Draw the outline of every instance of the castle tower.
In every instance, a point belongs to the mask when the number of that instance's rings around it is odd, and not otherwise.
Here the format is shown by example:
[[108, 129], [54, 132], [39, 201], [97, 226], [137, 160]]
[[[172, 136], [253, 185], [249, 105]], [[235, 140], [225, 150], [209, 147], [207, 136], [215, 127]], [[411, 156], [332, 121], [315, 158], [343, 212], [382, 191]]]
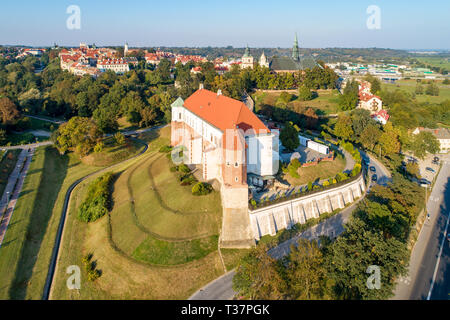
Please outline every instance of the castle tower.
[[245, 50], [244, 54], [242, 57], [242, 61], [241, 68], [249, 68], [247, 67], [253, 68], [254, 59], [253, 56], [250, 55], [250, 50], [248, 46], [248, 44]]
[[297, 35], [297, 33], [296, 33], [293, 47], [292, 52], [292, 58], [294, 61], [298, 61], [300, 60], [299, 51]]
[[259, 65], [262, 67], [266, 67], [269, 68], [269, 63], [264, 53], [264, 51], [263, 51], [259, 61]]

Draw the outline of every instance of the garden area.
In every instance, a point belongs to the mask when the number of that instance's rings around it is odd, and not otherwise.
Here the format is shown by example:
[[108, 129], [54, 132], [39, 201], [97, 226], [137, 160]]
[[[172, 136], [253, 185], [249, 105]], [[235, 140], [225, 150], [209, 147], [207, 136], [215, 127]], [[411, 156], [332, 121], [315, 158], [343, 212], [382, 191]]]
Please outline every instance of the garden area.
[[289, 109], [303, 114], [309, 106], [319, 115], [335, 114], [339, 111], [338, 104], [338, 99], [339, 95], [338, 91], [329, 89], [325, 90], [320, 89], [315, 91], [316, 93], [311, 98], [313, 99], [303, 101], [298, 97], [298, 93], [295, 89], [288, 92], [294, 96], [287, 102], [280, 101], [281, 93], [287, 91], [269, 92], [257, 91], [251, 96], [255, 102], [255, 112], [260, 111], [265, 106], [270, 106], [275, 107], [281, 104]]

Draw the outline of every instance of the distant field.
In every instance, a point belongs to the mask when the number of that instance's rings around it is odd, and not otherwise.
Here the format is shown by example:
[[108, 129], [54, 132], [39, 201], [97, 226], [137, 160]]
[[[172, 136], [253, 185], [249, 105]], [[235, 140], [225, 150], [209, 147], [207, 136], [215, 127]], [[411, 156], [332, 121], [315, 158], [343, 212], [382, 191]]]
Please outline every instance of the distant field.
[[[436, 81], [439, 88], [439, 96], [431, 96], [423, 94], [421, 95], [416, 95], [417, 101], [422, 102], [439, 103], [448, 99], [450, 99], [450, 85], [443, 85], [441, 81]], [[382, 83], [382, 89], [394, 90], [399, 89], [403, 90], [409, 93], [414, 93], [416, 88], [417, 83], [416, 80], [398, 80], [395, 84], [387, 83]], [[422, 84], [425, 89], [427, 84]]]
[[419, 57], [415, 59], [419, 60], [421, 62], [428, 64], [434, 67], [444, 68], [448, 70], [450, 70], [450, 62], [449, 58], [433, 57]]
[[[337, 101], [339, 94], [336, 90], [318, 90], [318, 97], [310, 101], [299, 101], [295, 95], [294, 100], [287, 104], [295, 110], [305, 110], [308, 106], [318, 110], [317, 114], [333, 114], [338, 112], [338, 101]], [[276, 106], [276, 102], [282, 91], [276, 92], [264, 92], [258, 91], [253, 94], [253, 98], [258, 106], [259, 107], [264, 104], [272, 106]]]

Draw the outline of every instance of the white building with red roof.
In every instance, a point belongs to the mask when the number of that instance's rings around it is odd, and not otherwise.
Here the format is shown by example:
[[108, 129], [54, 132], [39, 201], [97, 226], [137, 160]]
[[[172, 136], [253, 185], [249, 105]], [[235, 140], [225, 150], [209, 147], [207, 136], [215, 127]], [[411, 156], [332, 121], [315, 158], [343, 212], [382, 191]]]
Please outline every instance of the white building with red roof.
[[97, 62], [97, 68], [101, 71], [113, 70], [115, 73], [124, 73], [129, 71], [129, 63], [125, 60], [123, 59], [109, 58], [108, 59], [104, 59]]
[[368, 110], [373, 114], [381, 110], [382, 110], [382, 101], [380, 97], [371, 93], [371, 86], [370, 82], [366, 81], [361, 81], [360, 85], [359, 86], [359, 102], [358, 107], [364, 109]]
[[261, 186], [278, 172], [278, 131], [268, 129], [260, 119], [242, 102], [222, 95], [220, 89], [217, 93], [201, 88], [185, 100], [178, 98], [171, 106], [172, 110], [171, 133], [171, 144], [174, 148], [172, 155], [177, 155], [182, 149], [183, 159], [172, 158], [183, 162], [192, 168], [196, 167], [201, 170], [203, 179], [207, 181], [215, 180], [219, 181], [223, 210], [221, 241], [222, 247], [248, 247], [255, 244], [254, 233], [251, 229], [250, 218], [248, 211], [248, 183]]

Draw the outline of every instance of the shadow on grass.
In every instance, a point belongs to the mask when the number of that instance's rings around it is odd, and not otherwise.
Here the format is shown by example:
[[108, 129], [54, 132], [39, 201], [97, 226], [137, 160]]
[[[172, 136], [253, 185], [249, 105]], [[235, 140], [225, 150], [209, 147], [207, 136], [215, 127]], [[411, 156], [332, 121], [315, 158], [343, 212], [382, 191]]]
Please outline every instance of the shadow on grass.
[[30, 220], [27, 229], [24, 244], [19, 255], [19, 259], [17, 268], [12, 285], [9, 291], [10, 299], [17, 299], [22, 300], [26, 298], [28, 285], [32, 275], [39, 254], [41, 250], [41, 245], [49, 223], [57, 197], [67, 173], [69, 157], [66, 155], [61, 156], [55, 148], [48, 146], [45, 150], [45, 156], [43, 172], [38, 188], [35, 202], [30, 216]]

